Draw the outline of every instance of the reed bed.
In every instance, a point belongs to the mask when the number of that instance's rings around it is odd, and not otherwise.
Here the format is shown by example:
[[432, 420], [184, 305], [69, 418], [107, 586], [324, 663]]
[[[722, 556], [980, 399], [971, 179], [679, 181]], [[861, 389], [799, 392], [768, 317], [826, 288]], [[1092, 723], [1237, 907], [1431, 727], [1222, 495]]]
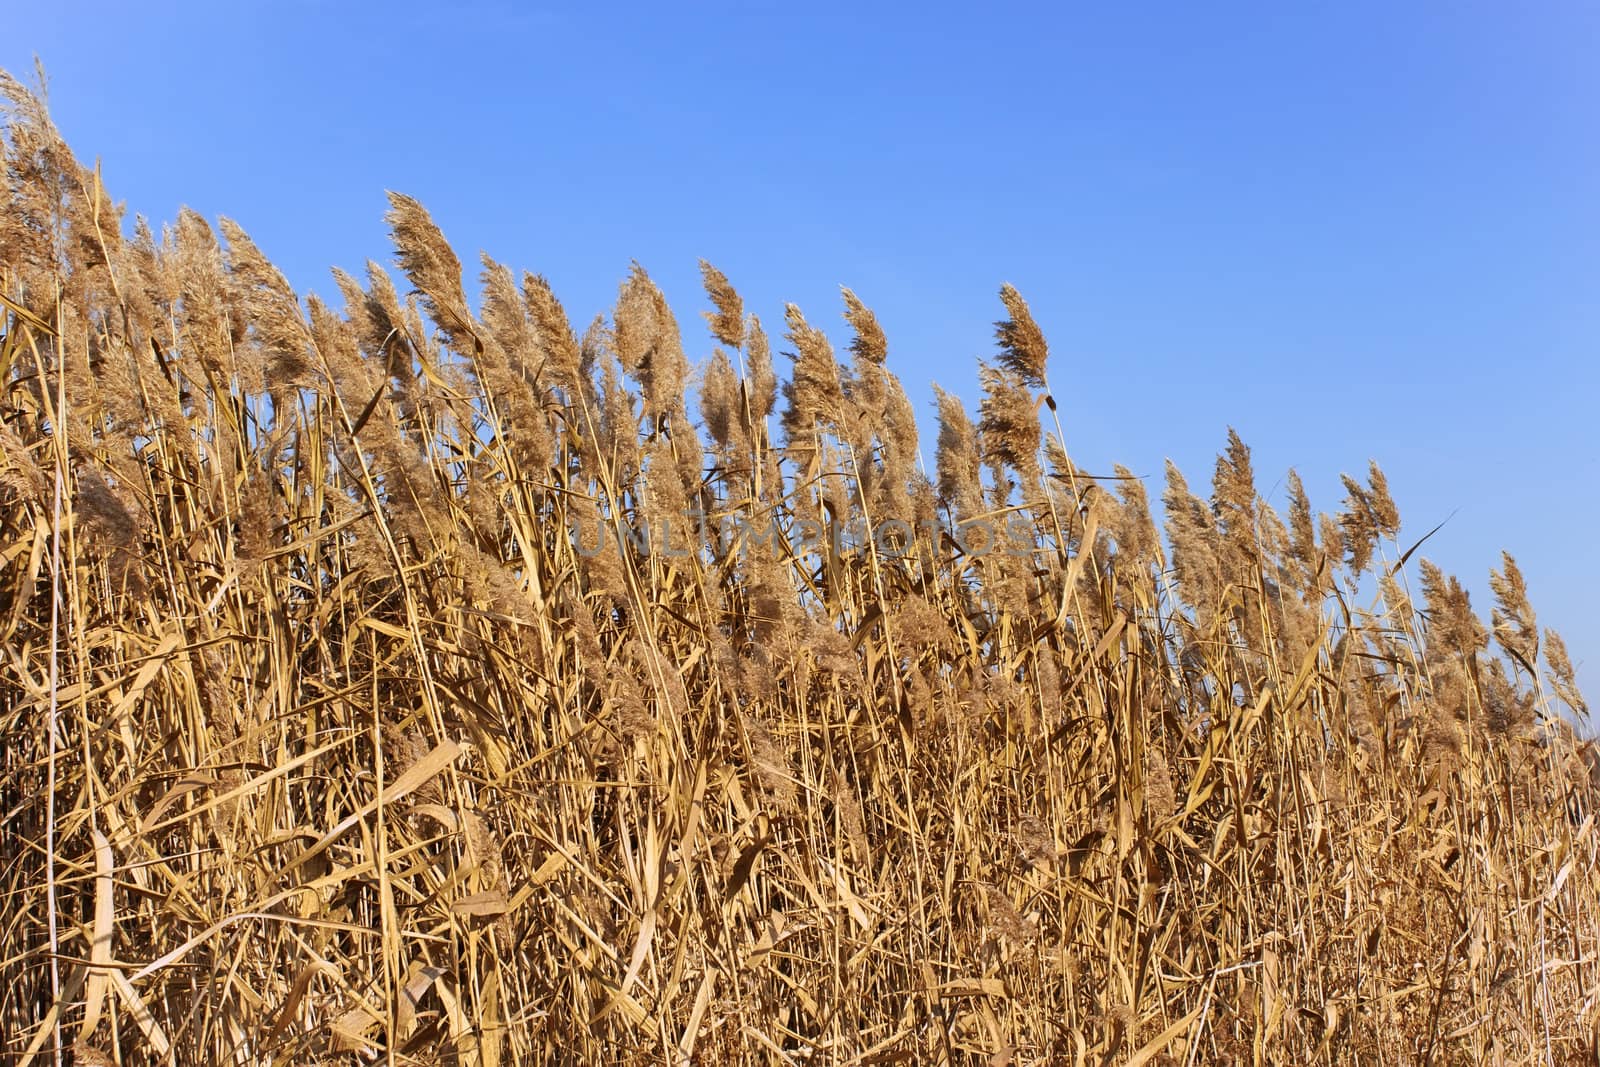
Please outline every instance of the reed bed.
[[1489, 619], [1400, 532], [1400, 516], [1376, 465], [1321, 514], [1292, 476], [1286, 516], [1258, 494], [1246, 445], [1230, 433], [1205, 496], [1169, 469], [1157, 509], [1133, 473], [1077, 470], [1053, 414], [1047, 341], [1020, 294], [1006, 286], [977, 410], [941, 391], [930, 472], [886, 335], [863, 300], [845, 290], [842, 349], [792, 305], [775, 340], [720, 271], [704, 265], [709, 338], [689, 342], [655, 283], [635, 266], [611, 313], [578, 330], [544, 279], [483, 258], [469, 299], [462, 264], [420, 203], [390, 197], [398, 271], [336, 272], [339, 307], [298, 295], [238, 225], [185, 213], [164, 229], [127, 225], [94, 171], [76, 161], [35, 96], [6, 75], [0, 307], [0, 1062], [15, 1064], [831, 1064], [1594, 1063], [1600, 1020], [1600, 903], [1594, 799], [1597, 763], [1565, 646], [1538, 624], [1514, 559], [1499, 561]]

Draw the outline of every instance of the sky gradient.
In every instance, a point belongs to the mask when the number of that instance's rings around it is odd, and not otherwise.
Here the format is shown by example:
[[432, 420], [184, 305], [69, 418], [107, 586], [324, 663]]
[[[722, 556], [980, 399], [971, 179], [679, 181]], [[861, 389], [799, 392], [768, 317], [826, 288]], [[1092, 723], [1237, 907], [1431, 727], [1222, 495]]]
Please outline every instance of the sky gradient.
[[1283, 473], [1297, 467], [1317, 509], [1338, 510], [1341, 471], [1362, 475], [1371, 457], [1385, 468], [1410, 541], [1450, 518], [1422, 553], [1463, 578], [1487, 618], [1487, 573], [1505, 547], [1519, 559], [1542, 623], [1563, 631], [1590, 699], [1600, 690], [1599, 564], [1588, 538], [1600, 525], [1600, 373], [1600, 6], [1557, 1], [1524, 8], [1486, 3], [942, 7], [736, 3], [594, 9], [299, 2], [279, 4], [17, 5], [5, 13], [0, 66], [26, 76], [36, 53], [47, 67], [54, 119], [81, 158], [101, 158], [112, 195], [158, 224], [183, 206], [237, 220], [301, 290], [334, 291], [327, 268], [390, 260], [383, 190], [405, 191], [425, 203], [472, 271], [476, 251], [548, 276], [578, 327], [609, 307], [634, 258], [672, 299], [692, 358], [708, 355], [696, 261], [711, 259], [774, 331], [789, 300], [842, 343], [838, 286], [850, 285], [880, 316], [895, 369], [920, 409], [926, 462], [933, 466], [932, 381], [977, 406], [977, 358], [990, 355], [1001, 281], [1019, 286], [1052, 344], [1051, 380], [1074, 459], [1092, 473], [1124, 462], [1158, 495], [1168, 456], [1202, 489], [1231, 424], [1253, 449], [1259, 489], [1284, 511]]

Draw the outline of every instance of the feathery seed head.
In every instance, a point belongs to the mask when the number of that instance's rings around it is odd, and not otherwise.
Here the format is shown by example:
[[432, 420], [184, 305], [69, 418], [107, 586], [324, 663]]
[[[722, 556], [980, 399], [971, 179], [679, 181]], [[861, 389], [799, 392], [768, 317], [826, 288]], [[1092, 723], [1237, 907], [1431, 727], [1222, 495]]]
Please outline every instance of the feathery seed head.
[[849, 348], [857, 359], [864, 362], [882, 365], [886, 359], [887, 349], [886, 338], [873, 312], [847, 287], [840, 287], [846, 307], [844, 317], [856, 334]]
[[1036, 388], [1045, 388], [1048, 348], [1043, 333], [1034, 320], [1026, 302], [1017, 290], [1009, 284], [1004, 284], [1000, 291], [1000, 296], [1008, 311], [1009, 317], [996, 323], [996, 336], [1001, 348], [1000, 364], [1021, 379], [1023, 384]]
[[443, 333], [448, 344], [457, 351], [470, 351], [474, 337], [473, 322], [463, 288], [461, 263], [446, 239], [425, 208], [413, 198], [396, 192], [387, 194], [391, 207], [386, 215], [401, 267], [422, 299], [425, 308]]
[[725, 275], [706, 260], [702, 259], [700, 265], [704, 287], [716, 311], [702, 313], [708, 321], [711, 334], [720, 343], [736, 349], [744, 344], [744, 321], [742, 300]]

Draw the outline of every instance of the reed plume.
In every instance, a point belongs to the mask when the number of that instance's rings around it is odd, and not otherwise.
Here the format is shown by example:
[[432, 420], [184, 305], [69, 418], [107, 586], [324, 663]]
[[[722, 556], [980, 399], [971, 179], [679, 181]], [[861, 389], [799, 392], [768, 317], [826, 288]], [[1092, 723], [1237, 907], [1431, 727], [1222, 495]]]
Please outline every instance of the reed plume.
[[704, 313], [712, 334], [721, 344], [737, 350], [743, 346], [745, 339], [745, 325], [743, 301], [724, 274], [705, 260], [700, 260], [700, 266], [704, 287], [714, 306], [715, 311]]
[[386, 216], [400, 266], [422, 299], [424, 306], [440, 329], [448, 345], [458, 351], [470, 352], [475, 340], [472, 318], [463, 289], [462, 266], [443, 234], [419, 202], [401, 193], [389, 192], [390, 209]]
[[1009, 314], [1009, 318], [996, 322], [996, 337], [1001, 348], [999, 364], [1019, 379], [1023, 385], [1034, 388], [1045, 388], [1048, 347], [1042, 331], [1033, 318], [1026, 302], [1013, 286], [1006, 284], [1001, 287], [1000, 296]]

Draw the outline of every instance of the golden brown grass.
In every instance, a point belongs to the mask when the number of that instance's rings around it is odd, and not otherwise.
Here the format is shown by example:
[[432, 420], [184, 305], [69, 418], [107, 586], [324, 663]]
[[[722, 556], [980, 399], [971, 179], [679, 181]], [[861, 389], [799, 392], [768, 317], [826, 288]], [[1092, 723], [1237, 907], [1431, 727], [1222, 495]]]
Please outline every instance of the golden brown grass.
[[1164, 545], [1137, 478], [1086, 478], [1038, 420], [1047, 401], [1045, 335], [1009, 286], [979, 423], [941, 393], [937, 472], [924, 476], [891, 345], [865, 303], [845, 291], [852, 365], [793, 307], [787, 335], [797, 355], [778, 442], [768, 430], [777, 388], [765, 335], [722, 273], [704, 266], [716, 355], [702, 375], [702, 427], [686, 416], [687, 359], [673, 313], [642, 268], [625, 280], [615, 315], [578, 334], [545, 281], [486, 261], [475, 314], [455, 254], [419, 203], [396, 195], [389, 218], [412, 296], [377, 269], [337, 277], [344, 307], [301, 301], [241, 229], [185, 213], [174, 227], [128, 238], [96, 174], [75, 162], [35, 100], [8, 78], [0, 252], [0, 1060], [86, 1064], [1081, 1063], [1592, 1063], [1600, 1017], [1600, 911], [1592, 751], [1565, 723], [1583, 710], [1565, 647], [1539, 630], [1515, 561], [1503, 560], [1487, 627], [1456, 580], [1411, 557], [1380, 470], [1348, 483], [1343, 511], [1317, 517], [1296, 478], [1286, 522], [1257, 495], [1247, 447], [1231, 435], [1207, 499], [1169, 472]]

